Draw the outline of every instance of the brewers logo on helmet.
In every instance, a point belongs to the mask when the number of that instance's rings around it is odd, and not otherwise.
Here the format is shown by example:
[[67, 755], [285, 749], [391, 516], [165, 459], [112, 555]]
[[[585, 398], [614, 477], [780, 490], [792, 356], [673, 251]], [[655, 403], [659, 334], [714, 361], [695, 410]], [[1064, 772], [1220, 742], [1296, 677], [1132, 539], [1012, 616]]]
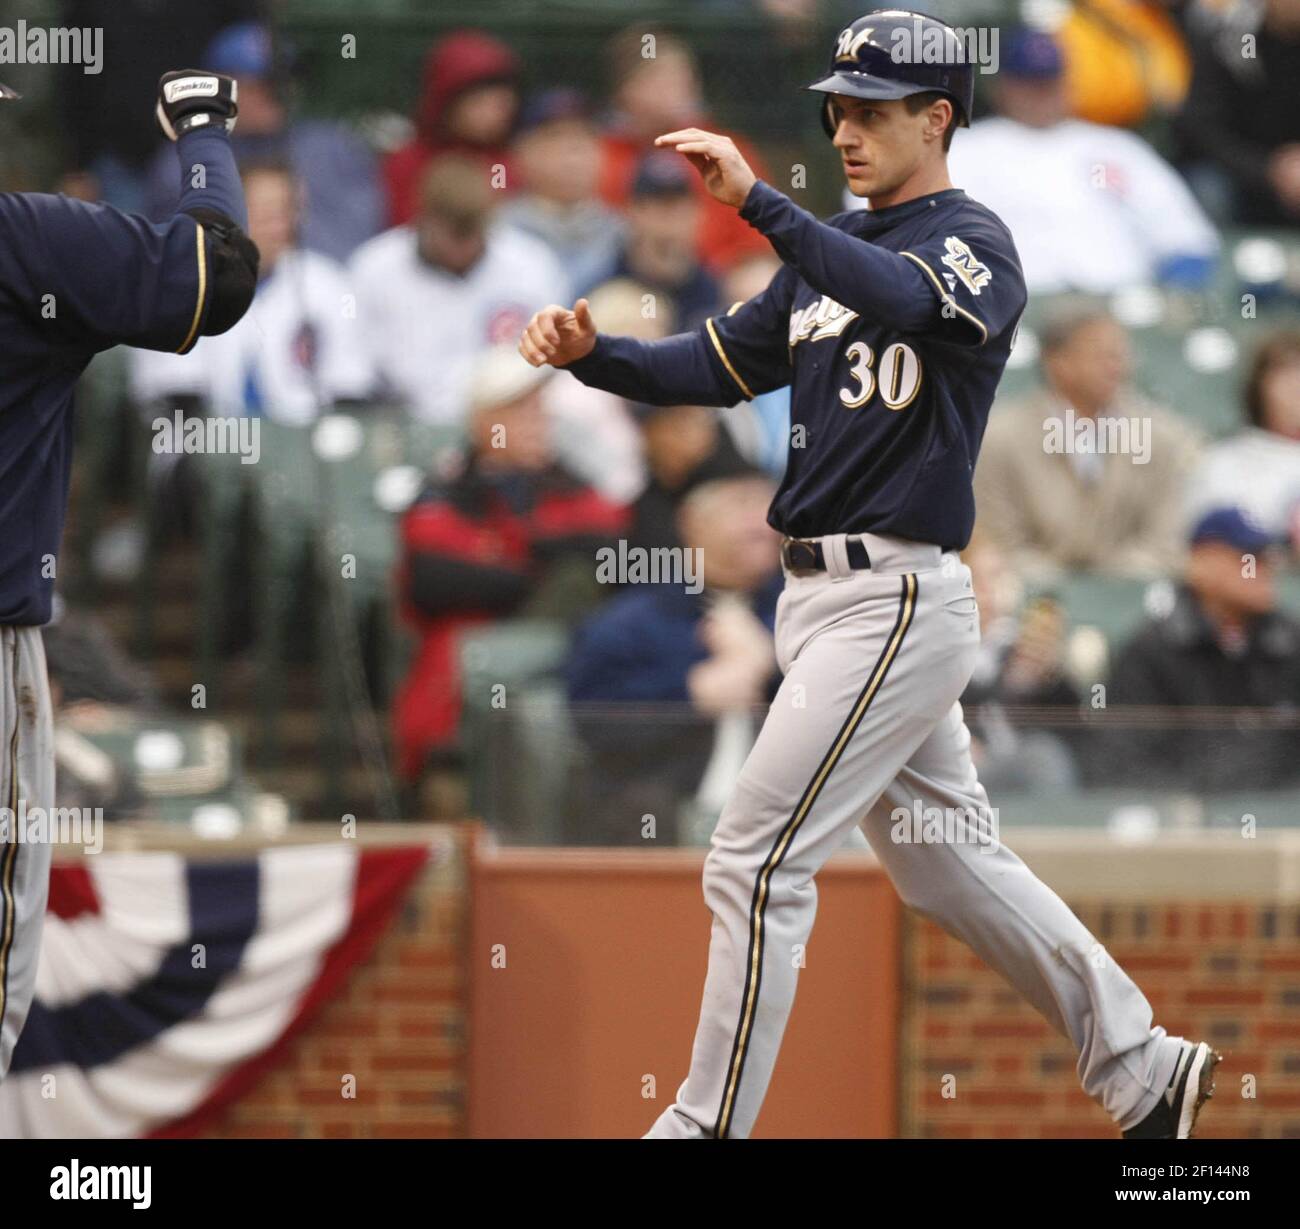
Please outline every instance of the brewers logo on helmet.
[[[959, 125], [969, 126], [974, 94], [974, 67], [956, 30], [939, 19], [908, 10], [891, 9], [874, 11], [856, 20], [838, 35], [828, 75], [808, 86], [808, 90], [829, 95], [842, 94], [867, 99], [900, 99], [928, 91], [939, 91], [953, 102]], [[828, 135], [835, 136], [827, 98], [820, 116]]]

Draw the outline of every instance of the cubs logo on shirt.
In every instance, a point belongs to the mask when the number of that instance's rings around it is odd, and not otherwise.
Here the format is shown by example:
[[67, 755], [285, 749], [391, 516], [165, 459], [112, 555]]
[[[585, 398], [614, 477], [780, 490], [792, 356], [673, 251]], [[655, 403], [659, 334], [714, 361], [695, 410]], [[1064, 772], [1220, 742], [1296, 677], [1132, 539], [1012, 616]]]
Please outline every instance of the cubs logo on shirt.
[[487, 341], [489, 345], [499, 345], [513, 342], [527, 323], [532, 313], [523, 306], [517, 303], [498, 305], [489, 312], [487, 327]]

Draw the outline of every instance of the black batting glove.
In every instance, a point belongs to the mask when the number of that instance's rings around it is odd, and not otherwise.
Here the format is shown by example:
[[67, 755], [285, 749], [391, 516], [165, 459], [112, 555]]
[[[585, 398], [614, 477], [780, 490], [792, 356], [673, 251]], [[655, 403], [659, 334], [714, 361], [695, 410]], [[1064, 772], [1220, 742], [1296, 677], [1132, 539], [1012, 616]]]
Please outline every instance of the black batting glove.
[[160, 78], [156, 114], [159, 124], [166, 136], [173, 142], [190, 129], [209, 124], [222, 124], [228, 133], [234, 130], [237, 113], [237, 83], [232, 76], [193, 69], [169, 71]]

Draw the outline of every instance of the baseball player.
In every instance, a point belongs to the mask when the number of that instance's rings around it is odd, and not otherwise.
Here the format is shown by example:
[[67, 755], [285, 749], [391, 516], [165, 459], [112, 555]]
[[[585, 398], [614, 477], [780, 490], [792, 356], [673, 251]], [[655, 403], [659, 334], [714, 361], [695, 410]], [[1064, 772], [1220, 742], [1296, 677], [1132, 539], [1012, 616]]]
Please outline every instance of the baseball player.
[[[972, 473], [988, 413], [1027, 295], [1011, 235], [995, 215], [950, 184], [945, 153], [955, 127], [969, 124], [974, 78], [955, 31], [931, 17], [889, 9], [867, 14], [839, 33], [828, 76], [808, 87], [822, 95], [822, 119], [854, 194], [869, 199], [870, 209], [819, 221], [753, 173], [727, 137], [691, 128], [657, 138], [692, 161], [710, 191], [766, 236], [784, 264], [764, 292], [690, 333], [651, 343], [598, 334], [586, 302], [539, 311], [520, 340], [526, 359], [566, 367], [584, 382], [642, 401], [725, 405], [789, 384], [793, 389], [789, 463], [768, 518], [780, 533], [786, 582], [776, 618], [777, 657], [785, 678], [713, 836], [704, 871], [704, 895], [713, 915], [708, 973], [688, 1077], [648, 1138], [746, 1137], [759, 1111], [794, 997], [798, 959], [813, 927], [817, 870], [859, 824], [905, 902], [962, 939], [1013, 984], [1075, 1046], [1082, 1084], [1128, 1137], [1186, 1138], [1211, 1087], [1215, 1056], [1207, 1045], [1171, 1037], [1155, 1026], [1145, 997], [1058, 897], [989, 832], [987, 797], [977, 778], [958, 700], [972, 672], [979, 634], [970, 573], [957, 557], [973, 526]], [[896, 819], [921, 807], [943, 815], [949, 828], [926, 840]]]
[[[156, 110], [158, 122], [179, 151], [182, 194], [174, 217], [158, 225], [107, 206], [46, 194], [0, 194], [0, 816], [5, 820], [0, 849], [0, 1079], [7, 1070], [33, 995], [51, 852], [50, 834], [36, 827], [36, 814], [53, 808], [54, 771], [52, 717], [40, 628], [49, 618], [67, 496], [73, 435], [73, 386], [94, 354], [119, 344], [186, 353], [200, 336], [225, 332], [244, 314], [256, 289], [258, 252], [242, 230], [245, 218], [241, 186], [227, 138], [237, 115], [236, 84], [228, 77], [186, 69], [162, 76]], [[0, 85], [4, 99], [19, 96]]]

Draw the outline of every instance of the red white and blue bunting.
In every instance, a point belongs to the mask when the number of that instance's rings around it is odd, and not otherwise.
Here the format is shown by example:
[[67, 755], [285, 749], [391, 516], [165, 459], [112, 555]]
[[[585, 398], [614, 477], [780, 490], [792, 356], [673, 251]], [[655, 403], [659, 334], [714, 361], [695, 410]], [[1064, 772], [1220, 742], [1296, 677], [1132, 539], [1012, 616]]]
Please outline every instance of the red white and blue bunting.
[[432, 851], [425, 845], [363, 850], [348, 842], [278, 848], [237, 859], [188, 858], [169, 853], [113, 853], [54, 867], [34, 1002], [0, 1091], [0, 1138], [108, 1138], [194, 1135], [276, 1063], [290, 1039], [340, 989], [350, 969], [368, 955]]

